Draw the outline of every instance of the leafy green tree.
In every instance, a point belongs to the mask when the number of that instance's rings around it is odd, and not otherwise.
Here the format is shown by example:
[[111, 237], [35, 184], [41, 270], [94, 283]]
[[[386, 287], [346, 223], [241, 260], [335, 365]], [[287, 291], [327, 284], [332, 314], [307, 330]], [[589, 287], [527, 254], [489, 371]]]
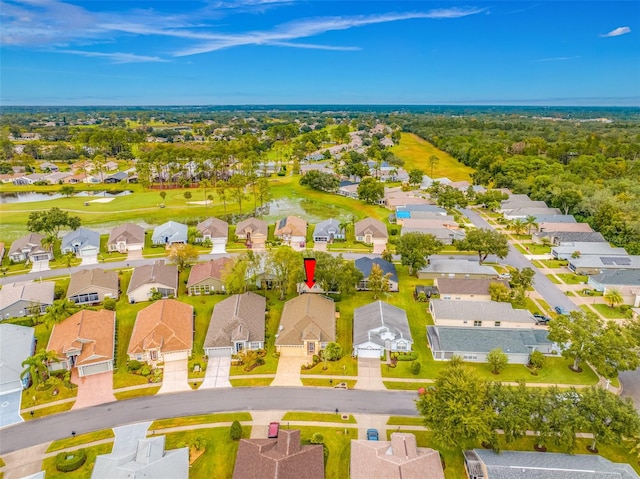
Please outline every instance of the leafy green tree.
[[340, 183], [340, 181], [338, 177], [330, 173], [322, 172], [315, 170], [311, 170], [301, 177], [299, 181], [300, 185], [306, 186], [321, 191], [330, 192], [334, 192], [338, 190]]
[[234, 420], [230, 428], [230, 438], [235, 441], [239, 441], [242, 437], [242, 427], [239, 421], [238, 420]]
[[489, 399], [489, 385], [472, 370], [461, 361], [457, 360], [449, 363], [445, 369], [439, 374], [434, 386], [430, 388], [416, 400], [417, 408], [424, 419], [425, 426], [432, 432], [434, 442], [439, 446], [448, 450], [472, 448], [480, 442], [490, 442], [494, 437], [493, 425], [495, 424], [496, 416]]
[[370, 204], [376, 204], [381, 201], [384, 196], [384, 185], [376, 179], [371, 177], [367, 177], [362, 180], [358, 186], [357, 191], [359, 199], [366, 202]]
[[22, 378], [28, 374], [29, 374], [35, 386], [37, 386], [49, 377], [48, 365], [52, 362], [57, 361], [57, 353], [52, 350], [48, 351], [44, 349], [25, 359], [21, 364], [25, 368], [22, 372], [20, 377]]
[[416, 274], [419, 269], [427, 265], [429, 256], [436, 254], [443, 248], [443, 244], [435, 236], [418, 232], [413, 232], [402, 235], [396, 243], [396, 251], [401, 257], [401, 264], [409, 266], [409, 274]]
[[489, 291], [491, 300], [499, 302], [507, 302], [511, 301], [511, 292], [505, 284], [496, 282], [492, 282], [489, 286]]
[[59, 189], [60, 194], [61, 194], [66, 197], [70, 197], [74, 195], [75, 191], [75, 187], [71, 185], [64, 185]]
[[391, 262], [393, 261], [393, 256], [391, 252], [387, 249], [384, 249], [381, 254], [381, 258], [386, 261]]
[[611, 380], [617, 377], [620, 371], [634, 370], [640, 366], [640, 357], [638, 354], [638, 344], [635, 339], [632, 328], [629, 324], [621, 324], [610, 320], [605, 322], [605, 326], [600, 328], [595, 337], [596, 345], [593, 356], [589, 360], [590, 364], [596, 369], [598, 373], [607, 379]]
[[503, 352], [501, 348], [495, 348], [490, 351], [487, 355], [487, 362], [491, 367], [493, 374], [499, 374], [507, 366], [508, 362], [508, 356]]
[[115, 311], [117, 303], [115, 299], [113, 298], [106, 298], [103, 303], [103, 305], [104, 309], [112, 311]]
[[408, 173], [409, 177], [409, 184], [414, 185], [421, 185], [424, 174], [422, 170], [418, 168], [413, 168], [415, 169], [411, 169]]
[[350, 295], [354, 293], [357, 285], [363, 278], [362, 272], [357, 269], [353, 261], [343, 259], [342, 255], [334, 256], [324, 252], [315, 252], [314, 255], [316, 259], [316, 280], [324, 291], [339, 292], [343, 295]]
[[373, 299], [377, 299], [380, 294], [385, 293], [389, 291], [389, 280], [393, 274], [389, 273], [385, 274], [382, 270], [379, 265], [374, 263], [371, 269], [368, 280], [368, 287], [373, 293]]
[[222, 273], [222, 277], [225, 283], [225, 291], [230, 294], [241, 294], [255, 287], [255, 275], [257, 271], [256, 266], [259, 259], [251, 250], [246, 253], [236, 257], [234, 261], [226, 265]]
[[167, 195], [168, 194], [164, 191], [161, 191], [159, 194], [163, 202], [164, 202]]
[[613, 288], [609, 288], [603, 295], [604, 300], [609, 304], [611, 308], [620, 304], [624, 302], [622, 295], [618, 289]]
[[27, 223], [27, 229], [32, 232], [42, 233], [57, 238], [61, 227], [67, 227], [73, 230], [78, 229], [81, 225], [81, 219], [77, 216], [70, 216], [68, 212], [64, 211], [57, 207], [53, 207], [49, 210], [33, 211], [29, 215]]
[[187, 201], [191, 199], [192, 197], [192, 193], [189, 191], [185, 191], [183, 195], [184, 197]]
[[529, 361], [529, 365], [532, 370], [536, 373], [545, 366], [546, 362], [546, 357], [541, 351], [535, 350], [530, 354]]
[[508, 255], [509, 247], [507, 237], [499, 232], [492, 229], [485, 229], [480, 228], [467, 231], [466, 238], [456, 243], [456, 248], [461, 251], [477, 251], [480, 263], [484, 262], [490, 254], [495, 254], [498, 258], [503, 259]]
[[549, 323], [549, 339], [561, 346], [563, 357], [573, 359], [573, 364], [570, 368], [574, 371], [581, 371], [579, 365], [584, 360], [589, 361], [596, 356], [599, 345], [597, 340], [598, 332], [603, 328], [603, 322], [599, 317], [592, 313], [586, 313], [579, 311], [572, 311], [567, 315], [561, 315]]
[[511, 276], [510, 285], [515, 288], [520, 288], [526, 291], [532, 287], [534, 283], [535, 272], [531, 267], [527, 267], [520, 269], [516, 269], [510, 272]]
[[514, 234], [519, 235], [523, 234], [527, 227], [526, 223], [522, 219], [518, 218], [516, 219], [511, 221], [508, 226]]
[[228, 184], [231, 191], [231, 197], [238, 203], [239, 209], [240, 214], [242, 214], [242, 202], [245, 197], [245, 189], [247, 184], [247, 180], [243, 175], [239, 174], [235, 174], [229, 179]]
[[326, 360], [331, 361], [336, 361], [342, 358], [343, 351], [341, 345], [336, 342], [329, 342], [326, 346], [323, 353]]
[[60, 299], [54, 301], [51, 305], [47, 307], [45, 316], [44, 317], [44, 321], [47, 326], [54, 324], [58, 324], [79, 310], [78, 306], [70, 300], [64, 299]]
[[271, 250], [268, 254], [267, 259], [267, 270], [273, 276], [275, 288], [280, 292], [279, 299], [283, 300], [286, 294], [295, 291], [296, 284], [301, 280], [303, 260], [301, 254], [286, 246]]
[[499, 382], [491, 383], [489, 397], [490, 395], [493, 408], [497, 413], [495, 427], [502, 430], [506, 443], [508, 444], [525, 436], [530, 426], [530, 419], [533, 412], [533, 398], [523, 380], [516, 387], [503, 385]]
[[197, 248], [190, 244], [173, 244], [170, 248], [168, 256], [168, 259], [176, 264], [179, 272], [183, 271], [192, 264], [199, 258], [199, 252]]

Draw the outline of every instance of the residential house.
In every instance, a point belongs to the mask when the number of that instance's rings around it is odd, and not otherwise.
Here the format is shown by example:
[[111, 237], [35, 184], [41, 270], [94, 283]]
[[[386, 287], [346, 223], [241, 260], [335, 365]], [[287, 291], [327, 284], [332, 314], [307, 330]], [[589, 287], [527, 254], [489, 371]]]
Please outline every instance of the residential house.
[[461, 258], [458, 256], [451, 259], [444, 257], [435, 258], [432, 256], [429, 261], [428, 265], [418, 271], [418, 279], [453, 278], [478, 279], [497, 278], [498, 274], [493, 267], [485, 265], [479, 263], [476, 256], [468, 256]]
[[115, 312], [103, 309], [98, 311], [83, 309], [54, 326], [47, 347], [47, 351], [56, 351], [57, 361], [50, 364], [48, 369], [55, 370], [77, 368], [78, 376], [82, 377], [114, 370], [115, 320], [116, 322]]
[[434, 323], [438, 326], [448, 326], [465, 327], [470, 326], [488, 328], [500, 327], [509, 328], [531, 328], [535, 325], [535, 321], [530, 311], [522, 309], [513, 309], [511, 303], [491, 301], [454, 301], [439, 299], [432, 299], [429, 304], [429, 311], [433, 318]]
[[358, 188], [359, 184], [354, 182], [348, 181], [342, 181], [339, 185], [338, 191], [337, 192], [339, 195], [354, 199], [358, 199]]
[[4, 257], [5, 251], [5, 246], [4, 242], [0, 242], [0, 264]]
[[118, 165], [116, 162], [112, 161], [107, 161], [103, 166], [104, 170], [107, 171], [115, 171], [118, 169]]
[[275, 343], [278, 352], [284, 355], [296, 355], [301, 356], [318, 354], [319, 350], [324, 349], [327, 343], [336, 341], [335, 312], [335, 304], [331, 299], [315, 294], [304, 294], [285, 302]]
[[340, 222], [335, 219], [327, 219], [316, 224], [313, 234], [313, 242], [324, 242], [331, 243], [335, 240], [342, 240], [346, 239], [345, 232], [345, 228], [340, 226]]
[[187, 291], [190, 296], [195, 295], [210, 294], [218, 292], [221, 293], [225, 291], [225, 286], [224, 275], [234, 262], [232, 258], [222, 257], [217, 259], [206, 262], [194, 264], [191, 268], [187, 284]]
[[380, 221], [373, 218], [366, 218], [355, 223], [355, 240], [366, 244], [373, 245], [373, 253], [381, 253], [386, 248], [388, 237], [387, 227]]
[[386, 208], [395, 211], [400, 207], [406, 207], [410, 205], [426, 205], [433, 204], [432, 201], [422, 196], [423, 193], [415, 191], [404, 191], [400, 188], [385, 188], [384, 198], [383, 198], [382, 203]]
[[266, 298], [251, 292], [246, 293], [233, 295], [218, 303], [214, 307], [204, 344], [205, 354], [210, 357], [229, 356], [245, 350], [254, 350], [263, 349], [265, 344]]
[[145, 243], [145, 231], [143, 227], [132, 223], [126, 223], [115, 227], [111, 231], [107, 243], [108, 252], [114, 252], [125, 253], [129, 251], [142, 251]]
[[79, 258], [95, 258], [97, 262], [97, 257], [100, 251], [100, 233], [81, 227], [69, 232], [62, 238], [61, 245], [61, 250], [62, 254], [71, 253], [75, 254]]
[[71, 275], [69, 285], [67, 291], [67, 299], [78, 305], [92, 305], [101, 303], [107, 298], [112, 298], [116, 300], [119, 298], [119, 278], [117, 272], [104, 270], [99, 268], [93, 269], [84, 269], [76, 272]]
[[64, 184], [66, 179], [73, 176], [72, 173], [66, 172], [54, 172], [56, 173], [51, 173], [46, 176], [45, 179], [48, 183], [53, 184]]
[[152, 243], [155, 245], [165, 245], [169, 246], [178, 243], [188, 243], [188, 225], [183, 224], [172, 221], [169, 221], [155, 228], [152, 235]]
[[534, 235], [533, 236], [536, 242], [540, 242], [544, 241], [544, 238], [548, 238], [552, 245], [557, 246], [562, 246], [576, 242], [583, 243], [602, 243], [607, 241], [600, 232], [561, 231], [549, 232], [541, 231]]
[[507, 355], [509, 364], [528, 364], [531, 352], [537, 350], [545, 354], [559, 352], [555, 344], [547, 339], [548, 333], [546, 329], [515, 329], [427, 326], [427, 338], [434, 360], [451, 360], [454, 356], [458, 356], [469, 362], [487, 362], [487, 356], [491, 350], [499, 348]]
[[282, 243], [292, 246], [295, 249], [303, 249], [306, 242], [307, 223], [304, 219], [294, 216], [287, 216], [276, 223], [274, 233], [274, 237], [281, 239]]
[[532, 240], [537, 243], [541, 243], [546, 241], [552, 244], [556, 241], [560, 241], [562, 236], [555, 236], [559, 233], [592, 233], [593, 231], [589, 224], [585, 223], [579, 223], [575, 222], [539, 222], [537, 228], [532, 233]]
[[50, 247], [44, 247], [42, 243], [45, 237], [38, 233], [29, 233], [29, 234], [14, 241], [9, 250], [9, 257], [12, 262], [22, 262], [27, 261], [32, 262], [53, 260], [53, 254]]
[[424, 219], [436, 219], [439, 217], [446, 217], [447, 213], [445, 209], [433, 204], [412, 204], [408, 205], [403, 205], [396, 207], [395, 215], [397, 223], [402, 225], [402, 220], [412, 218], [420, 218], [420, 215], [428, 214]]
[[589, 255], [587, 256], [581, 256], [577, 258], [572, 258], [568, 260], [568, 266], [569, 270], [577, 274], [584, 275], [595, 275], [607, 270], [640, 270], [640, 255], [631, 256], [629, 255], [621, 255], [615, 256], [607, 255], [605, 256]]
[[18, 282], [5, 284], [0, 291], [0, 320], [16, 317], [22, 317], [29, 316], [33, 314], [41, 314], [45, 313], [47, 307], [53, 304], [55, 283], [51, 281], [36, 282], [30, 281], [25, 282]]
[[31, 379], [29, 374], [21, 375], [25, 368], [22, 364], [28, 357], [32, 356], [35, 350], [35, 337], [34, 328], [8, 324], [0, 324], [0, 405], [0, 428], [24, 421], [20, 415], [22, 391], [29, 387]]
[[374, 264], [378, 266], [382, 271], [383, 275], [390, 275], [387, 280], [389, 287], [388, 292], [399, 292], [399, 282], [395, 265], [388, 261], [378, 258], [361, 257], [355, 261], [356, 268], [363, 274], [363, 278], [357, 286], [357, 290], [369, 290], [369, 277], [371, 273], [371, 270]]
[[38, 165], [41, 171], [46, 172], [57, 172], [59, 171], [59, 167], [55, 164], [47, 161], [43, 162], [42, 162]]
[[552, 224], [556, 224], [560, 223], [567, 224], [574, 224], [578, 222], [573, 215], [567, 215], [561, 214], [559, 215], [535, 215], [536, 219], [536, 222], [540, 225], [547, 223]]
[[143, 422], [113, 428], [115, 439], [110, 453], [97, 455], [90, 479], [119, 479], [154, 478], [189, 479], [189, 447], [170, 450], [165, 449], [165, 435], [147, 437], [148, 432], [151, 422]]
[[307, 479], [324, 479], [324, 454], [322, 445], [301, 445], [300, 430], [292, 429], [280, 429], [277, 438], [260, 439], [254, 438], [240, 440], [233, 473], [233, 479], [298, 479], [303, 477]]
[[127, 291], [127, 295], [130, 303], [142, 302], [151, 300], [153, 293], [158, 293], [164, 298], [175, 297], [178, 293], [178, 271], [175, 265], [166, 265], [163, 260], [157, 260], [151, 265], [144, 265], [136, 267], [133, 272]]
[[490, 285], [495, 283], [504, 285], [509, 290], [509, 283], [503, 280], [489, 279], [466, 279], [444, 278], [435, 278], [434, 283], [438, 290], [441, 300], [486, 301], [491, 301], [490, 289]]
[[127, 351], [130, 360], [150, 362], [156, 361], [160, 362], [172, 360], [186, 359], [191, 356], [191, 351], [193, 346], [194, 324], [194, 309], [191, 305], [172, 299], [164, 299], [153, 303], [138, 312]]
[[196, 228], [200, 236], [196, 238], [196, 242], [201, 242], [208, 241], [212, 243], [212, 249], [211, 254], [224, 253], [226, 252], [226, 246], [228, 239], [228, 235], [229, 227], [228, 223], [220, 219], [213, 217], [211, 217], [197, 224]]
[[496, 477], [502, 479], [543, 478], [582, 479], [638, 479], [640, 476], [629, 464], [612, 462], [598, 455], [590, 454], [582, 454], [544, 453], [520, 451], [501, 451], [497, 453], [488, 449], [464, 450], [465, 468], [470, 479], [490, 479]]
[[265, 243], [267, 239], [268, 230], [268, 226], [265, 221], [255, 218], [249, 218], [238, 223], [236, 227], [236, 236], [240, 239], [244, 240], [245, 244], [250, 248], [257, 249], [264, 249]]
[[415, 434], [395, 432], [391, 434], [391, 441], [351, 440], [350, 479], [406, 479], [414, 478], [445, 479], [443, 467], [439, 452], [430, 448], [417, 447]]
[[608, 242], [593, 243], [591, 242], [573, 242], [571, 243], [567, 243], [562, 246], [556, 246], [551, 249], [551, 254], [555, 259], [566, 260], [571, 259], [574, 255], [578, 257], [589, 256], [627, 256], [626, 249], [619, 247], [611, 247]]
[[122, 172], [117, 172], [105, 177], [104, 182], [106, 184], [112, 184], [119, 183], [123, 181], [128, 179], [128, 175], [126, 172], [120, 171]]
[[401, 236], [408, 233], [416, 232], [433, 236], [444, 244], [450, 245], [465, 238], [466, 234], [464, 229], [459, 228], [457, 223], [448, 221], [425, 219], [404, 219], [401, 231]]
[[550, 208], [545, 206], [543, 207], [528, 207], [516, 208], [509, 210], [503, 211], [504, 218], [508, 220], [523, 219], [527, 218], [529, 216], [552, 215], [556, 215], [561, 213], [558, 208]]
[[640, 270], [614, 270], [606, 270], [588, 277], [587, 284], [596, 291], [604, 293], [610, 290], [618, 290], [622, 296], [624, 303], [636, 307], [640, 307]]
[[353, 320], [353, 355], [362, 358], [380, 358], [385, 352], [408, 351], [412, 349], [413, 340], [411, 334], [406, 313], [404, 310], [382, 301], [377, 301], [355, 309]]

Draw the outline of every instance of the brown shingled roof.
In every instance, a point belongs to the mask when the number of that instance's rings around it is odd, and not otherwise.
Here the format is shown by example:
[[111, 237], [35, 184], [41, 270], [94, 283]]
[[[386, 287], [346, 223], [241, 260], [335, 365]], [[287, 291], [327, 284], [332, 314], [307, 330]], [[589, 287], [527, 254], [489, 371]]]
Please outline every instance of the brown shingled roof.
[[89, 310], [81, 310], [58, 324], [54, 325], [46, 350], [55, 350], [60, 359], [66, 359], [68, 351], [81, 351], [76, 360], [76, 365], [85, 365], [114, 358], [115, 312], [106, 310], [95, 311]]
[[257, 234], [261, 234], [267, 237], [268, 231], [268, 225], [265, 221], [255, 218], [249, 218], [238, 223], [236, 227], [236, 235], [243, 238], [246, 238], [246, 232], [250, 231], [253, 237]]
[[178, 287], [178, 273], [176, 265], [165, 265], [163, 260], [159, 260], [150, 265], [143, 265], [135, 268], [131, 278], [127, 293], [129, 293], [146, 284], [151, 283], [158, 283], [174, 289], [177, 291]]
[[388, 238], [388, 234], [386, 226], [380, 221], [373, 218], [366, 218], [357, 222], [356, 221], [354, 228], [355, 232], [355, 236], [363, 236], [366, 234], [371, 234], [375, 238]]
[[336, 336], [335, 329], [335, 305], [333, 301], [324, 297], [314, 294], [304, 294], [286, 302], [282, 312], [280, 324], [282, 328], [276, 340], [276, 345], [303, 345], [303, 339], [318, 339], [323, 342], [335, 341]]
[[221, 238], [219, 237], [228, 238], [228, 223], [220, 219], [213, 217], [211, 217], [197, 224], [196, 229], [203, 235], [209, 235], [213, 238]]
[[155, 302], [138, 312], [127, 352], [132, 355], [160, 346], [162, 353], [192, 349], [193, 343], [193, 306], [181, 302], [173, 299], [166, 299]]
[[126, 223], [115, 227], [111, 231], [107, 244], [115, 244], [119, 241], [123, 241], [129, 244], [137, 244], [145, 242], [145, 231], [143, 227], [132, 223]]
[[276, 227], [274, 232], [274, 236], [278, 237], [283, 235], [300, 236], [305, 236], [307, 228], [307, 223], [304, 219], [294, 216], [288, 216], [276, 223]]
[[438, 289], [439, 294], [472, 294], [485, 295], [489, 294], [489, 288], [492, 283], [499, 283], [509, 288], [509, 283], [503, 280], [485, 279], [466, 279], [444, 278], [438, 278], [434, 280], [434, 282]]
[[231, 258], [226, 257], [222, 257], [217, 259], [202, 263], [198, 263], [193, 265], [190, 272], [187, 284], [187, 288], [199, 283], [204, 280], [212, 278], [212, 279], [223, 280], [223, 274], [227, 265], [234, 262]]
[[116, 272], [97, 268], [95, 269], [86, 269], [78, 271], [71, 275], [67, 293], [67, 297], [70, 297], [82, 291], [89, 286], [96, 286], [113, 290], [116, 296], [118, 292], [118, 276]]
[[204, 347], [229, 347], [234, 340], [257, 341], [263, 342], [265, 338], [265, 320], [266, 298], [251, 292], [233, 295], [217, 304], [214, 308], [204, 344]]

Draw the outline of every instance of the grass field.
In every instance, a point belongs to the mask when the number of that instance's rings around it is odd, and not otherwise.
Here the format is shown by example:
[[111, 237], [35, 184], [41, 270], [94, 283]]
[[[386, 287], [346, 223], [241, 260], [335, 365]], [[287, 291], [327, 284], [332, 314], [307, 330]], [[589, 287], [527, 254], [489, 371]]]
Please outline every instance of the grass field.
[[[413, 134], [406, 133], [402, 133], [401, 139], [399, 145], [392, 147], [391, 150], [396, 156], [404, 160], [404, 168], [408, 171], [414, 168], [422, 169], [426, 174], [435, 178], [442, 177], [446, 177], [453, 181], [470, 181], [470, 176], [474, 170], [458, 161], [447, 153], [437, 148], [430, 143], [420, 138]], [[428, 158], [433, 155], [437, 156], [439, 160], [434, 167], [432, 173]]]

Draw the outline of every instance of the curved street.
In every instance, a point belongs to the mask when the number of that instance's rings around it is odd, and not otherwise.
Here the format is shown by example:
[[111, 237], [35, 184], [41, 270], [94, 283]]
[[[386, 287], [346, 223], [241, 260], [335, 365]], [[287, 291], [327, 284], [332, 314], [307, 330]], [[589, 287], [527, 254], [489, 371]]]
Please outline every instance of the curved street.
[[336, 412], [374, 414], [401, 415], [418, 415], [415, 405], [416, 393], [403, 391], [365, 391], [307, 387], [292, 388], [264, 387], [252, 388], [212, 389], [200, 391], [141, 397], [57, 414], [29, 421], [3, 429], [0, 434], [0, 455], [49, 441], [69, 437], [72, 431], [80, 434], [126, 424], [158, 419], [230, 411], [275, 410]]

